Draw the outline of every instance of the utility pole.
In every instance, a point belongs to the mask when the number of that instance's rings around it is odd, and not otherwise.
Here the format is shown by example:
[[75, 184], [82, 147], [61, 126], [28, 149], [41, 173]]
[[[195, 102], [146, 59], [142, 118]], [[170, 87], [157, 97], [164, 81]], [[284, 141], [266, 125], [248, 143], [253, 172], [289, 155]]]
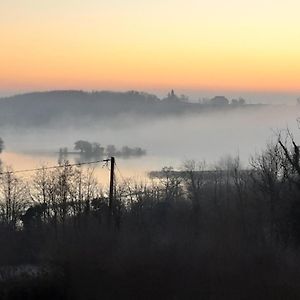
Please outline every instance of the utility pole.
[[109, 218], [113, 215], [114, 195], [114, 175], [115, 161], [115, 157], [111, 157], [110, 162], [111, 162], [110, 173], [110, 183], [109, 200]]

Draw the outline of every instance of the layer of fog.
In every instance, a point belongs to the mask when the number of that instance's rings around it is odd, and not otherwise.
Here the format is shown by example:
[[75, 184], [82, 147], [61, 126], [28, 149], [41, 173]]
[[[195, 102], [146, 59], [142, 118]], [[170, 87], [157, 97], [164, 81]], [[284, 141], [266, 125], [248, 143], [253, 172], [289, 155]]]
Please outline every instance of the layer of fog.
[[246, 165], [250, 155], [262, 150], [268, 141], [274, 139], [277, 131], [289, 127], [294, 134], [297, 142], [299, 131], [296, 121], [299, 115], [300, 106], [269, 106], [255, 109], [256, 110], [246, 109], [222, 112], [213, 112], [194, 115], [185, 115], [160, 119], [145, 120], [136, 116], [121, 116], [106, 122], [100, 121], [92, 124], [87, 121], [85, 126], [75, 129], [64, 124], [47, 129], [15, 130], [0, 130], [0, 136], [4, 139], [7, 151], [18, 152], [45, 152], [58, 151], [58, 147], [67, 147], [72, 150], [75, 141], [81, 139], [94, 141], [104, 145], [114, 144], [118, 147], [125, 145], [132, 147], [137, 146], [146, 149], [148, 155], [143, 160], [152, 159], [159, 160], [162, 165], [172, 165], [177, 166], [185, 160], [189, 159], [202, 160], [213, 163], [219, 160], [223, 155], [239, 155], [242, 161]]

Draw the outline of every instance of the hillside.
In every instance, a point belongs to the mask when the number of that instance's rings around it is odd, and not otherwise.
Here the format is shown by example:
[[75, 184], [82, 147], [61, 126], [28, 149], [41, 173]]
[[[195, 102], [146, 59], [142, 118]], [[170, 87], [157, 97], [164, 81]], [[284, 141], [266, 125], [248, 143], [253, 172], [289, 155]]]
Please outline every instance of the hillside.
[[[82, 91], [51, 91], [47, 92], [37, 92], [13, 96], [0, 99], [0, 126], [23, 126], [27, 127], [44, 126], [59, 122], [66, 122], [70, 125], [79, 124], [88, 120], [95, 121], [101, 119], [114, 118], [120, 115], [136, 115], [154, 117], [160, 117], [170, 115], [186, 113], [195, 113], [213, 109], [232, 109], [238, 106], [233, 104], [223, 105], [192, 103], [188, 102], [185, 98], [180, 98], [173, 93], [168, 95], [168, 97], [161, 99], [154, 95], [141, 92], [132, 91], [126, 92], [116, 92], [104, 91], [91, 93]], [[242, 105], [245, 107], [251, 106], [249, 105]]]

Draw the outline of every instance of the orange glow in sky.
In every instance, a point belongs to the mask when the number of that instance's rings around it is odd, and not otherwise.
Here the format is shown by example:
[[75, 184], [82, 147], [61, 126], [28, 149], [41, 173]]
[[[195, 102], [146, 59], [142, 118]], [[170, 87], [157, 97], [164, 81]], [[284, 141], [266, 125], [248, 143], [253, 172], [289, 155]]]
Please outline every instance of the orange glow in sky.
[[298, 15], [300, 10], [300, 0], [254, 0], [250, 1], [232, 0], [153, 0], [149, 1], [131, 0], [114, 0], [110, 1], [94, 0], [82, 1], [78, 0], [0, 0], [0, 90], [69, 88], [96, 89], [141, 89], [175, 87], [173, 88], [288, 91], [300, 91], [300, 19]]

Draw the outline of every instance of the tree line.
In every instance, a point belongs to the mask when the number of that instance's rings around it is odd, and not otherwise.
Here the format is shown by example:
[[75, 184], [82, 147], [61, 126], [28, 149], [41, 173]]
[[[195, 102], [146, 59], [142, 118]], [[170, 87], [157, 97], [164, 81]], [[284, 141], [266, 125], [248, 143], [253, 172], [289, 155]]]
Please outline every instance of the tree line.
[[[224, 101], [216, 102], [212, 99], [205, 99], [198, 102], [189, 101], [187, 95], [178, 95], [172, 90], [166, 97], [160, 98], [155, 95], [143, 92], [136, 91], [118, 92], [106, 91], [90, 92], [66, 90], [62, 91], [37, 92], [13, 96], [1, 99], [0, 106], [0, 125], [4, 128], [52, 128], [55, 124], [59, 128], [67, 124], [79, 128], [85, 127], [89, 124], [99, 122], [99, 119], [109, 122], [111, 119], [128, 115], [135, 119], [140, 117], [139, 121], [153, 121], [153, 118], [159, 118], [163, 117], [189, 113], [191, 114], [205, 112], [209, 110], [215, 110], [224, 109]], [[228, 110], [243, 106], [247, 107], [243, 99], [233, 99], [230, 105], [226, 105]], [[225, 99], [225, 105], [229, 101]]]
[[146, 155], [146, 151], [140, 147], [134, 147], [124, 146], [120, 149], [113, 145], [102, 146], [102, 145], [96, 142], [91, 142], [84, 140], [79, 140], [74, 143], [74, 150], [78, 152], [69, 151], [67, 147], [61, 148], [60, 147], [59, 152], [60, 162], [64, 159], [70, 154], [78, 153], [83, 157], [88, 159], [93, 158], [109, 157], [113, 156], [123, 158], [140, 157]]

